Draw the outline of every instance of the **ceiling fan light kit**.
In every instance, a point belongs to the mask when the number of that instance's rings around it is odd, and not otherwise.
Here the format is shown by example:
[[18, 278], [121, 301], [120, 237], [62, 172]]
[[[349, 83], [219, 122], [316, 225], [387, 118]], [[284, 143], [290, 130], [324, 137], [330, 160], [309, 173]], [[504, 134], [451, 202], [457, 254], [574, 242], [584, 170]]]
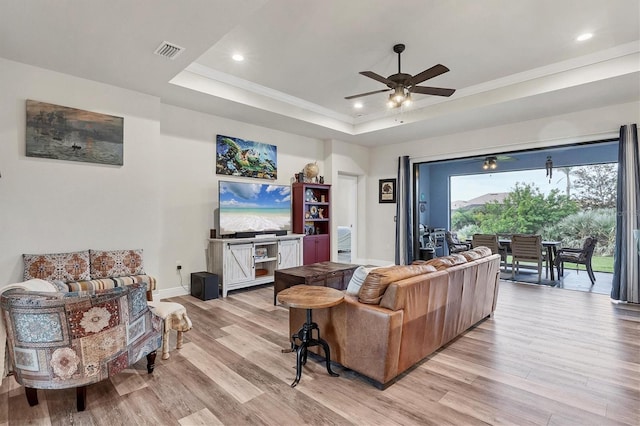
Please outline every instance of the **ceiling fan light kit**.
[[484, 169], [482, 170], [495, 170], [497, 167], [497, 158], [494, 156], [490, 156], [485, 158], [482, 168]]
[[384, 92], [393, 91], [389, 96], [387, 104], [389, 108], [397, 108], [401, 106], [408, 106], [412, 102], [411, 93], [416, 93], [430, 95], [450, 97], [455, 91], [454, 89], [420, 86], [418, 84], [449, 71], [444, 65], [438, 64], [413, 76], [401, 72], [401, 54], [405, 48], [405, 44], [397, 44], [393, 46], [393, 51], [398, 54], [398, 73], [391, 75], [386, 78], [371, 71], [362, 71], [360, 74], [387, 85], [387, 89], [378, 90], [345, 97], [347, 100]]

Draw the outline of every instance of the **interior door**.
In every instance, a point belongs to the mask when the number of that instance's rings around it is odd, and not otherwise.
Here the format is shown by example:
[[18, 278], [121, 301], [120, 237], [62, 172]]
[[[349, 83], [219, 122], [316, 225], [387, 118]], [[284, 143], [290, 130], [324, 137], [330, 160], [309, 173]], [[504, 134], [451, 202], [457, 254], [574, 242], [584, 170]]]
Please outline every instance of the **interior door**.
[[334, 202], [333, 206], [334, 216], [337, 226], [337, 240], [338, 262], [349, 263], [356, 257], [357, 245], [357, 225], [358, 176], [338, 174], [338, 184], [341, 191], [334, 191]]

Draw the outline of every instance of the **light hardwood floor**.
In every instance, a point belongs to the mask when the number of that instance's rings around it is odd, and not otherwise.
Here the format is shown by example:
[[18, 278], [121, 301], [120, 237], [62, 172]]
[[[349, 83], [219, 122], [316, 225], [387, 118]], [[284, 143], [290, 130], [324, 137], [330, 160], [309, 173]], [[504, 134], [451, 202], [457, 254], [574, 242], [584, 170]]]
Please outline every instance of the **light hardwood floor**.
[[336, 366], [339, 378], [328, 377], [323, 364], [310, 357], [299, 385], [293, 389], [289, 386], [295, 375], [295, 354], [281, 354], [280, 349], [288, 346], [288, 312], [284, 307], [274, 307], [272, 286], [230, 293], [230, 297], [203, 302], [188, 295], [171, 299], [185, 305], [195, 328], [185, 334], [185, 345], [180, 351], [172, 349], [170, 360], [158, 360], [154, 374], [146, 374], [144, 360], [111, 380], [87, 387], [87, 411], [76, 413], [74, 390], [39, 391], [40, 405], [29, 408], [22, 388], [10, 377], [4, 380], [0, 389], [0, 424], [155, 425], [220, 425], [265, 424], [272, 425], [329, 424], [406, 425], [450, 424], [575, 425], [640, 425], [640, 306], [612, 304], [607, 296], [532, 285], [501, 282], [497, 312], [417, 366], [385, 391], [378, 390], [359, 375]]

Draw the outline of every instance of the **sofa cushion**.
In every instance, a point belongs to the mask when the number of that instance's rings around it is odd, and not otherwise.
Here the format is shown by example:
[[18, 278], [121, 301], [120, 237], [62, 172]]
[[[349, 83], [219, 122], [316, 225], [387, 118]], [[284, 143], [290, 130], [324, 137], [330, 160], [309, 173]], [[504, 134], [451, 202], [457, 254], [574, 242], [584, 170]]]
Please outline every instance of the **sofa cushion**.
[[460, 252], [459, 254], [463, 256], [468, 262], [482, 258], [482, 255], [476, 251], [470, 250], [468, 251]]
[[447, 256], [432, 259], [426, 263], [432, 266], [437, 270], [443, 270], [456, 265], [467, 263], [467, 259], [463, 256], [458, 254], [455, 254]]
[[486, 257], [492, 255], [492, 252], [490, 248], [483, 246], [478, 246], [469, 251], [471, 251], [475, 252], [481, 255], [481, 257]]
[[89, 251], [80, 251], [78, 252], [44, 254], [23, 254], [24, 267], [23, 276], [23, 280], [38, 279], [50, 281], [71, 281], [86, 280], [90, 279]]
[[132, 275], [141, 275], [145, 274], [143, 264], [142, 249], [137, 250], [114, 250], [108, 251], [90, 250], [91, 279], [114, 278]]
[[437, 271], [432, 265], [394, 265], [394, 266], [383, 268], [377, 268], [368, 274], [362, 286], [358, 295], [359, 302], [367, 304], [379, 304], [380, 301], [390, 283], [414, 276]]

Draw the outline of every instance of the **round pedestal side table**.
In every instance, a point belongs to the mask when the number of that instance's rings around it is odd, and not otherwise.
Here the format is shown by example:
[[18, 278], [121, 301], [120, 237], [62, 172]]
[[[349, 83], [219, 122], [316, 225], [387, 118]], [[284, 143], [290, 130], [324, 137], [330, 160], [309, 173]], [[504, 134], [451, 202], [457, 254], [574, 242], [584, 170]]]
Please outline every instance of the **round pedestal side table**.
[[[291, 349], [282, 352], [296, 352], [296, 377], [290, 387], [294, 387], [299, 383], [302, 372], [302, 366], [306, 364], [307, 358], [308, 348], [315, 346], [322, 346], [325, 353], [326, 367], [329, 374], [334, 377], [339, 376], [331, 370], [330, 361], [330, 349], [328, 343], [320, 337], [320, 331], [318, 325], [312, 321], [312, 310], [335, 306], [343, 302], [344, 294], [340, 291], [332, 288], [319, 286], [298, 285], [285, 289], [278, 293], [277, 298], [280, 303], [290, 308], [295, 308], [306, 309], [306, 321], [302, 326], [299, 331], [291, 336]], [[313, 330], [316, 330], [316, 337], [313, 336]]]

